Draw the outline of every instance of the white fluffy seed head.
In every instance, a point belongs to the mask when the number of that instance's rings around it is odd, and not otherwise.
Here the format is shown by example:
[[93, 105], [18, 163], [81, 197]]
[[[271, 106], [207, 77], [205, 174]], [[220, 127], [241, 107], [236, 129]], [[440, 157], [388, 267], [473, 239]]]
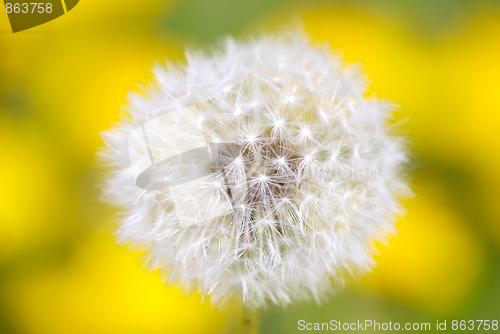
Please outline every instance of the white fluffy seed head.
[[104, 188], [107, 200], [123, 209], [118, 232], [121, 241], [133, 241], [148, 248], [150, 266], [162, 269], [169, 282], [181, 282], [187, 291], [197, 290], [210, 297], [214, 304], [221, 305], [232, 299], [240, 299], [248, 306], [263, 306], [268, 303], [285, 304], [293, 300], [310, 298], [321, 299], [333, 285], [341, 286], [346, 274], [357, 275], [373, 267], [372, 242], [391, 232], [399, 206], [396, 198], [407, 189], [400, 175], [405, 156], [400, 139], [389, 134], [387, 129], [388, 105], [375, 100], [363, 98], [365, 83], [357, 68], [345, 68], [340, 58], [331, 55], [326, 47], [318, 48], [297, 32], [262, 37], [242, 44], [229, 39], [224, 47], [210, 55], [188, 54], [186, 66], [156, 67], [156, 81], [145, 96], [132, 95], [127, 117], [104, 134], [105, 146], [101, 155], [110, 168]]

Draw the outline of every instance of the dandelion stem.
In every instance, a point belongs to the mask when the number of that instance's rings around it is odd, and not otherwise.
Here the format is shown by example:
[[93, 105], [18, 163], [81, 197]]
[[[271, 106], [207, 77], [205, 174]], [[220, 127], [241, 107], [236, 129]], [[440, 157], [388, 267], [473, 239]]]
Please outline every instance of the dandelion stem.
[[254, 308], [250, 308], [243, 306], [238, 326], [238, 334], [258, 334], [259, 330], [259, 315], [258, 310]]

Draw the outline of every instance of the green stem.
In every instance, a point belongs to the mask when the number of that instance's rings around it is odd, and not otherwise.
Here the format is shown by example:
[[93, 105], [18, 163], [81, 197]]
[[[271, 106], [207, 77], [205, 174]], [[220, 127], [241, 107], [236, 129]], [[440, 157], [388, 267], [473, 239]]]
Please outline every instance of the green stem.
[[258, 334], [259, 330], [259, 314], [257, 308], [248, 308], [243, 305], [240, 320], [238, 326], [238, 334]]

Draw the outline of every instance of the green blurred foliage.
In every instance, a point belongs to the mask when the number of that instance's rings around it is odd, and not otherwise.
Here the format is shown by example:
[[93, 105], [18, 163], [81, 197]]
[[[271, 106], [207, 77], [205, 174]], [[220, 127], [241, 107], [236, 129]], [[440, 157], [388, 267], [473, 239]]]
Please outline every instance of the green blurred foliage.
[[212, 43], [227, 35], [242, 35], [248, 32], [252, 32], [257, 23], [264, 19], [283, 11], [295, 11], [295, 16], [300, 17], [299, 7], [304, 6], [317, 6], [332, 5], [342, 7], [348, 6], [352, 8], [384, 15], [397, 15], [407, 24], [411, 25], [419, 33], [432, 35], [458, 24], [469, 15], [469, 10], [500, 11], [500, 2], [493, 0], [420, 0], [295, 0], [185, 0], [177, 3], [172, 10], [163, 14], [162, 19], [158, 23], [159, 30], [177, 33], [193, 43]]

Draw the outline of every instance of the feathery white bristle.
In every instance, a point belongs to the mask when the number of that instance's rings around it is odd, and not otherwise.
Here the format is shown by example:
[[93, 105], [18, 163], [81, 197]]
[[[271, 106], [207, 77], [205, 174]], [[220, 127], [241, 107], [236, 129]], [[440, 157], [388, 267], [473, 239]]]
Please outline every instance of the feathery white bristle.
[[155, 68], [156, 84], [145, 98], [133, 94], [130, 99], [129, 116], [104, 135], [106, 148], [100, 153], [111, 169], [104, 188], [108, 201], [124, 209], [118, 233], [121, 241], [130, 241], [149, 246], [150, 263], [167, 273], [169, 282], [181, 282], [187, 291], [198, 290], [211, 296], [212, 303], [219, 305], [238, 297], [248, 306], [262, 306], [268, 303], [286, 304], [293, 300], [313, 297], [319, 300], [331, 287], [331, 281], [341, 287], [345, 273], [356, 275], [373, 267], [371, 241], [384, 237], [392, 229], [399, 207], [396, 197], [407, 189], [399, 174], [406, 156], [401, 141], [388, 133], [386, 122], [389, 115], [386, 104], [363, 97], [365, 82], [357, 68], [345, 68], [340, 58], [331, 55], [327, 48], [317, 48], [299, 34], [293, 32], [263, 37], [244, 43], [228, 40], [224, 48], [210, 55], [188, 54], [185, 67]]

